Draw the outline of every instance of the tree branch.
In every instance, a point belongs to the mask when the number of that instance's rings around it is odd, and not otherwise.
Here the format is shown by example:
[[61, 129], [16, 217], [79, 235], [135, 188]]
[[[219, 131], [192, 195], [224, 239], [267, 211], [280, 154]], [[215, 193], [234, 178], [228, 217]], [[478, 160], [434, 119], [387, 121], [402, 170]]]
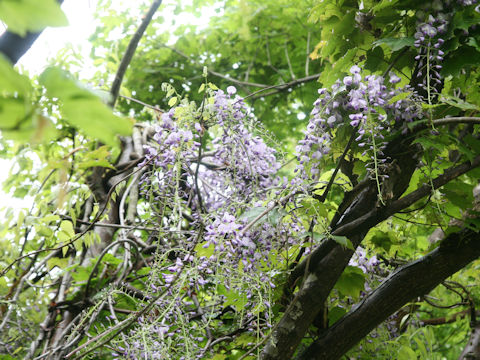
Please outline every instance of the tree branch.
[[412, 299], [426, 294], [448, 277], [452, 275], [480, 256], [480, 248], [479, 233], [471, 230], [463, 230], [446, 238], [439, 247], [424, 257], [400, 268], [387, 278], [381, 285], [365, 298], [352, 310], [329, 329], [324, 336], [318, 339], [303, 353], [298, 357], [302, 360], [325, 359], [333, 360], [339, 358], [379, 324]]
[[153, 16], [162, 2], [162, 0], [154, 0], [151, 6], [148, 11], [143, 18], [142, 22], [131, 39], [126, 51], [117, 70], [117, 72], [110, 91], [111, 97], [109, 104], [112, 107], [114, 107], [119, 94], [121, 84], [126, 71], [132, 59], [137, 47], [140, 40], [144, 32], [152, 19]]
[[[98, 227], [104, 227], [116, 229], [142, 230], [149, 231], [151, 232], [158, 231], [158, 229], [152, 227], [148, 227], [131, 225], [124, 225], [105, 223], [92, 223], [88, 221], [84, 221], [82, 220], [76, 219], [75, 222], [84, 225], [93, 225], [93, 228]], [[59, 216], [63, 219], [68, 220], [73, 222], [73, 219], [69, 216], [65, 215], [61, 215]]]
[[427, 119], [418, 121], [414, 123], [413, 127], [411, 130], [412, 134], [423, 130], [430, 129], [432, 125], [435, 126], [439, 126], [451, 124], [459, 124], [463, 123], [468, 124], [480, 124], [480, 117], [473, 117], [464, 116], [460, 117], [449, 117], [436, 119], [431, 121]]
[[455, 322], [458, 318], [463, 318], [467, 316], [470, 312], [470, 309], [465, 309], [465, 310], [457, 312], [453, 314], [441, 317], [434, 318], [422, 319], [420, 321], [422, 325], [440, 325], [447, 324]]
[[[244, 99], [251, 97], [254, 101], [259, 98], [268, 96], [276, 94], [286, 90], [291, 87], [295, 86], [318, 79], [321, 74], [319, 73], [291, 81], [287, 83], [266, 87], [246, 96]], [[263, 94], [259, 94], [267, 90], [270, 90], [273, 89], [275, 90]]]
[[[256, 83], [248, 82], [247, 80], [243, 81], [223, 74], [209, 69], [207, 65], [207, 72], [210, 74], [223, 79], [231, 82], [235, 84], [252, 87], [266, 88], [269, 86], [268, 85]], [[161, 45], [166, 48], [167, 48], [188, 60], [194, 63], [200, 67], [204, 65], [200, 63], [190, 56], [175, 48], [165, 45]]]
[[[344, 269], [353, 253], [352, 250], [343, 248], [332, 239], [328, 239], [312, 252], [309, 257], [296, 267], [293, 273], [299, 276], [303, 275], [310, 263], [310, 273], [304, 281], [305, 285], [300, 289], [295, 298], [296, 306], [293, 310], [285, 313], [271, 339], [262, 353], [262, 359], [271, 360], [291, 357], [317, 313]], [[376, 192], [367, 187], [359, 196], [358, 205], [359, 209], [351, 210], [353, 220], [335, 229], [331, 234], [336, 235], [348, 236], [355, 248], [359, 245], [370, 228], [385, 220], [397, 212], [409, 206], [423, 197], [428, 195], [431, 191], [440, 187], [459, 176], [480, 165], [480, 156], [477, 156], [474, 160], [448, 169], [442, 175], [432, 180], [433, 188], [430, 184], [422, 186], [415, 191], [383, 207], [370, 206], [371, 210], [362, 216], [354, 216], [358, 211], [367, 209], [369, 202], [376, 198]]]

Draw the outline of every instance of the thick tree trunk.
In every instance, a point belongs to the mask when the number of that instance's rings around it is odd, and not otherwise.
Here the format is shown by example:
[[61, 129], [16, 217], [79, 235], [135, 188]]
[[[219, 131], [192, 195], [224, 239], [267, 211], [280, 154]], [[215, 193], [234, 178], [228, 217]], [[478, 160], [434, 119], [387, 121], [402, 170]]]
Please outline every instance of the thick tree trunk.
[[[328, 240], [319, 247], [302, 263], [295, 269], [298, 278], [303, 273], [308, 274], [301, 288], [278, 324], [274, 329], [261, 355], [263, 360], [273, 360], [288, 359], [292, 357], [303, 337], [329, 295], [333, 287], [347, 265], [353, 252], [340, 246], [332, 240]], [[416, 161], [411, 151], [405, 151], [402, 160], [398, 162], [402, 176], [397, 176], [400, 182], [392, 184], [393, 194], [391, 201], [387, 205], [379, 207], [377, 203], [377, 195], [375, 188], [371, 186], [362, 191], [333, 228], [332, 234], [346, 236], [350, 239], [355, 248], [359, 245], [370, 228], [387, 219], [392, 215], [410, 206], [432, 192], [432, 184], [435, 190], [468, 171], [480, 165], [480, 155], [469, 162], [464, 163], [446, 170], [443, 174], [432, 180], [431, 184], [427, 184], [401, 198], [400, 195], [404, 192], [414, 170]], [[379, 324], [381, 320], [374, 325]]]
[[[332, 326], [322, 337], [317, 340], [305, 351], [299, 356], [299, 360], [324, 359], [334, 360], [339, 358], [382, 322], [412, 299], [427, 294], [442, 281], [455, 273], [480, 256], [480, 240], [479, 233], [467, 229], [459, 233], [455, 233], [446, 238], [439, 247], [426, 256], [414, 262], [401, 267], [391, 275], [375, 290], [365, 298], [345, 316]], [[478, 350], [478, 339], [472, 334], [472, 351]]]
[[[274, 330], [261, 355], [263, 360], [277, 360], [291, 358], [339, 278], [347, 265], [354, 251], [342, 247], [330, 238], [321, 245], [306, 259], [294, 269], [289, 283], [293, 284], [300, 276], [307, 275], [302, 286], [282, 318]], [[338, 214], [333, 218], [331, 226], [332, 234], [337, 235], [347, 236], [355, 248], [360, 244], [369, 229], [390, 216], [378, 206], [377, 183], [365, 180], [359, 191], [350, 196], [345, 195], [344, 202], [340, 205]], [[399, 163], [402, 176], [391, 176], [397, 182], [392, 184], [390, 201], [398, 199], [405, 190], [417, 164], [416, 147], [410, 145], [411, 139], [404, 140], [399, 138], [391, 143], [386, 152]], [[391, 171], [399, 172], [396, 168]]]

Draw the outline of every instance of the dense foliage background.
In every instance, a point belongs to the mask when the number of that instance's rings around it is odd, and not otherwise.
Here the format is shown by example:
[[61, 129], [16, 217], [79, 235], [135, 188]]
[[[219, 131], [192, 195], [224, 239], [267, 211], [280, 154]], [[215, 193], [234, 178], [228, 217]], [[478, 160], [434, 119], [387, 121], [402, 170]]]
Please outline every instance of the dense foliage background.
[[[90, 39], [95, 69], [89, 78], [77, 79], [84, 63], [76, 51], [63, 51], [40, 76], [30, 76], [15, 64], [46, 26], [65, 26], [67, 21], [56, 0], [0, 0], [0, 19], [8, 29], [0, 38], [0, 155], [15, 162], [4, 188], [12, 197], [33, 199], [27, 209], [4, 209], [0, 230], [0, 359], [128, 358], [135, 359], [480, 359], [479, 283], [480, 251], [478, 208], [480, 76], [480, 9], [475, 0], [413, 1], [406, 0], [196, 1], [190, 3], [153, 1], [117, 7], [117, 1], [98, 1], [96, 12], [98, 27]], [[201, 17], [212, 13], [207, 26], [192, 26], [182, 20], [188, 14]]]

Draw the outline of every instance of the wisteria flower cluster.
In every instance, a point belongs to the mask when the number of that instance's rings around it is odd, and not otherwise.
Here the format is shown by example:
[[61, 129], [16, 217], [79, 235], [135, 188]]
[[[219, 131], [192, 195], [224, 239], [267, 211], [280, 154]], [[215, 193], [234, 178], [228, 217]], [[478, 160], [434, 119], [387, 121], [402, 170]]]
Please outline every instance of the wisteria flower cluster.
[[189, 163], [182, 163], [183, 159], [193, 159], [198, 152], [200, 144], [198, 141], [200, 137], [199, 133], [196, 127], [192, 126], [188, 123], [179, 121], [178, 113], [183, 113], [186, 109], [181, 106], [162, 114], [159, 123], [155, 127], [155, 133], [153, 136], [154, 144], [146, 146], [144, 150], [145, 159], [139, 166], [144, 166], [150, 164], [158, 170], [151, 173], [144, 173], [141, 180], [141, 189], [144, 194], [154, 189], [155, 199], [159, 201], [163, 200], [171, 203], [174, 199], [176, 193], [178, 198], [181, 195], [186, 199], [185, 189], [179, 189], [178, 182], [182, 172]]
[[342, 82], [338, 81], [329, 89], [324, 88], [317, 90], [320, 96], [314, 103], [314, 108], [311, 114], [309, 123], [305, 132], [305, 138], [300, 141], [296, 149], [299, 165], [296, 170], [302, 178], [314, 180], [319, 176], [322, 157], [330, 152], [332, 139], [336, 130], [343, 126], [347, 126], [356, 132], [355, 141], [359, 148], [364, 148], [366, 153], [371, 150], [376, 155], [382, 155], [382, 147], [384, 136], [392, 127], [399, 127], [419, 116], [419, 111], [415, 103], [406, 99], [400, 99], [391, 103], [392, 98], [402, 92], [407, 92], [411, 91], [408, 86], [395, 90], [394, 85], [401, 81], [396, 74], [390, 73], [388, 84], [382, 77], [373, 75], [362, 76], [360, 67], [355, 65], [350, 70], [351, 75], [344, 77]]
[[[442, 77], [439, 72], [442, 68], [442, 64], [444, 53], [442, 47], [445, 41], [442, 36], [446, 35], [453, 13], [449, 7], [453, 3], [450, 1], [435, 1], [426, 4], [426, 12], [418, 12], [419, 17], [416, 30], [414, 46], [419, 49], [419, 54], [415, 58], [418, 62], [418, 66], [417, 77], [422, 80], [419, 86], [425, 90], [429, 101], [432, 95], [440, 92], [442, 85]], [[457, 0], [457, 4], [465, 7], [477, 4], [477, 0]]]
[[[257, 193], [257, 189], [264, 189], [276, 184], [278, 180], [273, 176], [280, 166], [274, 149], [266, 144], [262, 138], [253, 134], [249, 127], [248, 110], [243, 100], [237, 96], [233, 97], [237, 90], [231, 86], [226, 93], [221, 90], [215, 92], [207, 105], [201, 109], [202, 114], [195, 114], [194, 117], [212, 119], [201, 125], [198, 121], [193, 124], [181, 121], [182, 115], [187, 109], [181, 105], [163, 114], [160, 120], [160, 124], [156, 126], [154, 138], [156, 144], [145, 148], [146, 158], [144, 163], [153, 163], [157, 169], [153, 175], [147, 174], [143, 180], [144, 185], [154, 181], [160, 193], [165, 193], [165, 185], [176, 186], [172, 182], [180, 172], [190, 174], [189, 180], [183, 186], [195, 192], [200, 190], [207, 211], [225, 211], [228, 205]], [[205, 126], [213, 130], [215, 138], [204, 152], [199, 160], [199, 141]], [[196, 180], [191, 176], [196, 171]], [[194, 183], [199, 183], [199, 189], [196, 188]]]
[[458, 3], [463, 6], [468, 6], [477, 4], [478, 1], [476, 0], [457, 0]]
[[[206, 315], [201, 317], [201, 323], [186, 320], [200, 305], [194, 303], [202, 300], [198, 293], [215, 305], [210, 308], [210, 316], [217, 314], [228, 300], [228, 296], [218, 291], [219, 281], [228, 294], [242, 294], [242, 304], [243, 318], [257, 319], [248, 323], [247, 328], [256, 329], [269, 326], [270, 306], [269, 294], [275, 286], [270, 273], [271, 269], [272, 253], [279, 253], [282, 247], [296, 242], [297, 234], [305, 231], [301, 222], [295, 218], [288, 222], [271, 221], [266, 218], [252, 225], [252, 216], [240, 216], [251, 211], [263, 211], [268, 203], [268, 189], [279, 186], [279, 180], [276, 174], [280, 166], [276, 151], [253, 131], [254, 120], [243, 100], [237, 96], [235, 87], [229, 87], [226, 92], [219, 90], [211, 91], [199, 108], [192, 107], [191, 103], [184, 102], [162, 115], [153, 135], [154, 143], [147, 148], [144, 164], [151, 164], [153, 170], [142, 178], [144, 193], [153, 193], [158, 202], [167, 205], [160, 208], [171, 208], [170, 219], [165, 219], [165, 213], [159, 215], [164, 219], [159, 233], [168, 234], [171, 228], [175, 228], [177, 234], [164, 243], [164, 253], [170, 255], [159, 258], [154, 268], [161, 269], [151, 276], [150, 290], [153, 294], [168, 288], [168, 296], [157, 305], [167, 308], [159, 321], [144, 319], [162, 341], [153, 345], [159, 358], [168, 346], [189, 348], [189, 353], [201, 358], [200, 336], [205, 336], [204, 328], [208, 322]], [[136, 358], [141, 354], [146, 354], [146, 344], [136, 341], [123, 348], [122, 356]], [[195, 344], [185, 338], [185, 332], [198, 338]], [[204, 230], [202, 238], [198, 240], [193, 234], [198, 233], [201, 226]], [[145, 324], [131, 336], [138, 339], [138, 332], [145, 328]], [[188, 214], [186, 222], [177, 215]], [[185, 226], [196, 231], [182, 231]], [[263, 320], [259, 325], [259, 310]], [[245, 319], [239, 318], [239, 327]]]
[[444, 43], [444, 39], [439, 36], [446, 33], [448, 24], [449, 16], [439, 12], [435, 17], [430, 14], [425, 22], [420, 22], [417, 26], [417, 31], [414, 35], [415, 39], [414, 46], [419, 49], [419, 53], [415, 58], [418, 62], [418, 68], [417, 77], [423, 81], [418, 85], [425, 90], [429, 101], [431, 97], [431, 93], [437, 93], [441, 91], [442, 82], [442, 78], [439, 72], [442, 67], [441, 63], [443, 60], [444, 52], [440, 49]]
[[268, 146], [260, 136], [255, 136], [248, 128], [249, 119], [247, 115], [248, 110], [242, 98], [235, 96], [236, 90], [233, 86], [229, 86], [225, 94], [221, 89], [215, 92], [213, 101], [208, 110], [216, 120], [216, 124], [219, 133], [212, 142], [211, 155], [204, 157], [216, 170], [207, 167], [199, 169], [202, 180], [202, 194], [206, 200], [207, 208], [211, 210], [227, 209], [228, 205], [238, 200], [245, 202], [245, 198], [249, 198], [261, 190], [277, 184], [278, 180], [274, 177], [280, 166], [276, 156], [276, 152], [272, 147]]
[[361, 247], [358, 247], [350, 260], [349, 265], [358, 267], [365, 273], [373, 273], [378, 265], [379, 265], [379, 261], [375, 255], [370, 257], [368, 257], [365, 249]]

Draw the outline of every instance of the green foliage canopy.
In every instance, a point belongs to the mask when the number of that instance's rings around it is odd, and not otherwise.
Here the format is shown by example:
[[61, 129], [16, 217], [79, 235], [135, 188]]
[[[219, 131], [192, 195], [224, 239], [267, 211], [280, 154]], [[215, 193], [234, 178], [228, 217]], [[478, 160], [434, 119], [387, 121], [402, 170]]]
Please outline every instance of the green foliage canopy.
[[[467, 355], [469, 335], [479, 326], [474, 316], [480, 300], [479, 283], [478, 202], [480, 97], [478, 72], [480, 15], [473, 2], [359, 1], [194, 1], [192, 5], [167, 2], [147, 29], [126, 74], [115, 109], [109, 109], [98, 95], [108, 88], [90, 90], [67, 71], [76, 54], [66, 55], [38, 77], [29, 78], [0, 56], [0, 105], [1, 155], [16, 162], [3, 188], [14, 196], [32, 198], [32, 208], [5, 210], [0, 229], [0, 348], [4, 358], [36, 358], [142, 356], [153, 358], [261, 359], [306, 358], [348, 358], [452, 359]], [[94, 61], [98, 69], [87, 82], [109, 85], [139, 22], [128, 10], [115, 12], [109, 0], [98, 3], [99, 26], [91, 38]], [[32, 2], [0, 0], [0, 18], [14, 34], [65, 25], [65, 16], [55, 1]], [[363, 108], [348, 104], [354, 91], [372, 80], [391, 91], [385, 104], [372, 104], [361, 124], [353, 123]], [[313, 121], [319, 113], [333, 124], [321, 134], [328, 147], [319, 159], [307, 155], [305, 134], [321, 135]], [[182, 14], [200, 15], [214, 9], [207, 28], [181, 23]], [[412, 121], [400, 124], [389, 117], [397, 105], [402, 116], [414, 109]], [[339, 118], [331, 120], [325, 109], [338, 112]], [[371, 138], [357, 141], [361, 129]], [[430, 38], [421, 34], [436, 26]], [[211, 205], [223, 197], [224, 205]]]

